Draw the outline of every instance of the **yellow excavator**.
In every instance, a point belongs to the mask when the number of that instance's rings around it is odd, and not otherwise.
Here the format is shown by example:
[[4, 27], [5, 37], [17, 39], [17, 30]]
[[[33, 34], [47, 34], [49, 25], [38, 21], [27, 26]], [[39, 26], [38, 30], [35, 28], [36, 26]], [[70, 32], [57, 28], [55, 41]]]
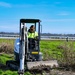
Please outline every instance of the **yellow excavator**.
[[[42, 22], [38, 19], [20, 19], [20, 27], [19, 38], [15, 40], [14, 51], [14, 60], [10, 60], [6, 62], [6, 64], [7, 66], [16, 70], [18, 70], [18, 74], [20, 75], [24, 75], [24, 72], [28, 71], [32, 71], [37, 72], [35, 71], [40, 71], [40, 72], [44, 70], [44, 71], [49, 70], [54, 67], [58, 67], [58, 65], [57, 60], [43, 61], [43, 57], [41, 52], [40, 51], [40, 33], [41, 27], [40, 22]], [[35, 31], [38, 30], [37, 33], [38, 31], [38, 35], [37, 39], [31, 39], [33, 38], [29, 39], [28, 36], [28, 27], [26, 26], [30, 24], [34, 24], [35, 26]]]

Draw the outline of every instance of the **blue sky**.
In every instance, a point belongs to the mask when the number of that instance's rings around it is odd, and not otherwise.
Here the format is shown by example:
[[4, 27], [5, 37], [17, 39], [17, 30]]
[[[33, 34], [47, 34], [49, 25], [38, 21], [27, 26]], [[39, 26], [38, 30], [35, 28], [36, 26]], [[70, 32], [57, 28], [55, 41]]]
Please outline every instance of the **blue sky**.
[[44, 33], [60, 33], [64, 34], [71, 33], [75, 34], [75, 0], [0, 0], [0, 32], [19, 32], [19, 19], [24, 18], [30, 18], [39, 19], [43, 22], [41, 22], [43, 30], [42, 28], [42, 31]]

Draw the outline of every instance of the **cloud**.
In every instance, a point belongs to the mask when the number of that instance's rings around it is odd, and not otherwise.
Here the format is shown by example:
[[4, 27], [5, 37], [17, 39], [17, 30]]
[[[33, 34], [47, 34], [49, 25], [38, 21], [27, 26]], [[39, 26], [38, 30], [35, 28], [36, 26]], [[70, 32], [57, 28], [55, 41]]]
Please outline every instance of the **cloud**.
[[16, 27], [12, 26], [0, 26], [1, 29], [10, 29], [10, 28], [14, 29]]
[[35, 7], [39, 7], [37, 8], [42, 7], [51, 6], [47, 4], [17, 4], [12, 6], [15, 6], [13, 7], [22, 8], [26, 8]]
[[68, 22], [74, 21], [75, 23], [75, 19], [49, 19], [47, 20], [43, 20], [46, 22], [65, 22], [70, 21]]
[[15, 25], [13, 26], [14, 25], [10, 26], [6, 25], [1, 25], [0, 27], [0, 31], [9, 32], [18, 32], [19, 31], [19, 27]]
[[15, 4], [11, 5], [10, 3], [2, 2], [0, 2], [0, 6], [7, 7], [13, 7], [20, 8], [24, 8], [37, 7], [41, 7], [52, 6], [50, 4], [46, 2], [42, 3], [32, 4], [24, 4], [26, 3], [22, 4]]
[[19, 7], [23, 8], [28, 7], [33, 7], [35, 5], [27, 4], [17, 4], [13, 6], [15, 7]]
[[67, 12], [61, 12], [58, 14], [56, 14], [62, 16], [66, 16], [70, 14]]
[[5, 7], [11, 7], [12, 5], [10, 3], [4, 2], [0, 2], [0, 6]]
[[12, 7], [24, 8], [28, 7], [26, 8], [31, 7], [38, 6], [34, 4], [33, 5], [31, 4], [15, 4], [13, 5], [9, 3], [5, 2], [0, 2], [0, 7], [7, 7], [11, 8]]

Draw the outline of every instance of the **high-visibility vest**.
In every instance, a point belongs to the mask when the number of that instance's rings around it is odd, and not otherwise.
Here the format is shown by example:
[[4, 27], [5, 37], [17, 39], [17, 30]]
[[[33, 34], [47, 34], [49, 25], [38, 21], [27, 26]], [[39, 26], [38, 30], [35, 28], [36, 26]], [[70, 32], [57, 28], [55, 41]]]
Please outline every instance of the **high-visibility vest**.
[[37, 32], [32, 33], [28, 32], [28, 38], [34, 38], [39, 35], [38, 34]]

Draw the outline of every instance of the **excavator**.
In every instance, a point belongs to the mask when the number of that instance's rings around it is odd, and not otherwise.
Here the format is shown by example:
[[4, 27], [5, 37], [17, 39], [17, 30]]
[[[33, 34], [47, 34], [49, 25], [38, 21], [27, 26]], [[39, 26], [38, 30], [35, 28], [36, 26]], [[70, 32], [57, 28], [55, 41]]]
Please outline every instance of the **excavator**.
[[[57, 60], [55, 60], [43, 61], [43, 55], [41, 51], [40, 53], [40, 43], [41, 37], [40, 39], [41, 27], [41, 23], [40, 25], [41, 20], [37, 19], [20, 19], [20, 27], [19, 38], [15, 40], [14, 49], [14, 60], [10, 60], [6, 62], [6, 65], [10, 68], [14, 68], [12, 69], [18, 70], [18, 74], [21, 75], [25, 75], [23, 74], [27, 71], [33, 72], [31, 71], [35, 72], [40, 71], [38, 72], [50, 70], [51, 68], [58, 67], [58, 63]], [[38, 35], [36, 38], [37, 39], [29, 38], [28, 37], [28, 26], [26, 26], [30, 24], [34, 24], [35, 28], [35, 32], [37, 29]]]

